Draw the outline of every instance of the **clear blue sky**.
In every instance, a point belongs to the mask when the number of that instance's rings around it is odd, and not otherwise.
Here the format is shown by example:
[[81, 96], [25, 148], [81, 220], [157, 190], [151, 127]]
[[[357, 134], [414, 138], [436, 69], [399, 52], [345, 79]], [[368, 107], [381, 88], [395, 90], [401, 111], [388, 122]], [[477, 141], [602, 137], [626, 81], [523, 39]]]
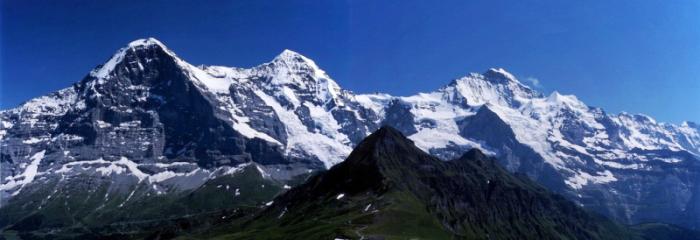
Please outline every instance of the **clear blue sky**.
[[137, 38], [157, 37], [189, 63], [247, 67], [268, 61], [285, 48], [297, 51], [313, 59], [345, 88], [360, 93], [380, 91], [398, 95], [405, 95], [433, 90], [468, 72], [482, 72], [490, 67], [503, 67], [520, 77], [540, 79], [539, 89], [547, 94], [554, 90], [575, 95], [590, 105], [602, 107], [612, 113], [623, 111], [645, 113], [663, 121], [678, 123], [684, 120], [700, 122], [700, 1], [602, 1], [469, 1], [220, 1], [59, 1], [3, 0], [0, 18], [0, 109], [9, 108], [29, 99], [70, 85], [85, 76], [91, 68], [106, 61], [117, 49]]

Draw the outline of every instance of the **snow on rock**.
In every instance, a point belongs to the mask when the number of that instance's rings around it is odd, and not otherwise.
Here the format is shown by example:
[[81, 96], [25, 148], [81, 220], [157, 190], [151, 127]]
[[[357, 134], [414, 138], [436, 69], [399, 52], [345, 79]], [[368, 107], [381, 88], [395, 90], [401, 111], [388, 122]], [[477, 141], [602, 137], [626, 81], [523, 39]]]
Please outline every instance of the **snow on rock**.
[[[659, 123], [649, 116], [623, 113], [615, 115], [607, 114], [601, 109], [590, 107], [572, 95], [564, 95], [557, 92], [544, 96], [522, 83], [512, 74], [501, 68], [492, 68], [483, 73], [472, 73], [457, 79], [435, 91], [407, 96], [393, 96], [381, 93], [357, 95], [342, 88], [312, 60], [291, 50], [286, 50], [269, 62], [248, 69], [217, 66], [194, 66], [181, 59], [158, 40], [149, 38], [134, 41], [118, 51], [104, 64], [91, 72], [85, 88], [94, 90], [102, 84], [110, 84], [116, 66], [132, 51], [147, 49], [162, 49], [210, 104], [216, 116], [245, 138], [265, 140], [288, 159], [316, 159], [328, 168], [343, 160], [362, 137], [384, 124], [393, 124], [384, 120], [390, 104], [397, 102], [409, 109], [406, 113], [408, 136], [418, 147], [426, 151], [461, 151], [476, 147], [488, 154], [498, 156], [504, 154], [502, 146], [488, 146], [483, 139], [476, 139], [462, 132], [460, 121], [474, 117], [480, 109], [487, 108], [508, 125], [518, 143], [525, 145], [560, 172], [571, 189], [581, 189], [588, 184], [605, 184], [623, 179], [616, 170], [645, 170], [651, 167], [650, 161], [659, 161], [669, 164], [681, 163], [685, 159], [675, 156], [667, 157], [635, 152], [658, 150], [685, 151], [700, 159], [700, 137], [698, 124], [688, 122], [678, 125]], [[223, 174], [236, 174], [243, 166], [199, 170], [195, 163], [159, 163], [162, 159], [142, 159], [118, 156], [114, 161], [91, 158], [76, 161], [68, 152], [76, 156], [79, 152], [63, 145], [84, 140], [83, 136], [67, 133], [43, 134], [58, 129], [56, 121], [69, 112], [86, 108], [87, 97], [108, 97], [95, 90], [93, 96], [83, 96], [74, 86], [28, 101], [17, 108], [0, 111], [0, 144], [31, 148], [60, 143], [63, 154], [51, 172], [65, 175], [86, 168], [105, 176], [128, 174], [141, 181], [159, 183], [192, 176], [214, 177]], [[127, 121], [109, 123], [103, 119], [91, 119], [91, 127], [102, 134], [114, 137], [121, 131], [137, 129], [147, 122], [131, 121], [130, 116], [136, 109], [109, 109], [121, 113]], [[0, 189], [12, 190], [33, 180], [40, 162], [35, 155], [15, 165], [23, 174], [4, 178]], [[134, 96], [135, 103], [143, 103], [150, 97], [165, 101], [163, 96]], [[155, 140], [142, 141], [144, 149], [154, 148], [155, 154], [159, 154]], [[272, 177], [265, 167], [255, 164], [265, 178]], [[156, 167], [156, 172], [147, 174], [138, 167]], [[142, 86], [132, 85], [125, 88], [137, 91], [148, 91]], [[144, 65], [138, 61], [138, 68], [144, 71]], [[35, 131], [25, 135], [27, 129]]]
[[127, 51], [140, 48], [147, 48], [155, 46], [159, 47], [174, 55], [167, 47], [155, 38], [149, 38], [145, 39], [139, 39], [131, 42], [125, 47], [117, 51], [101, 68], [93, 70], [90, 74], [92, 76], [99, 79], [106, 79], [109, 75], [115, 68], [123, 59], [127, 52]]
[[604, 170], [606, 171], [596, 173], [596, 176], [590, 174], [586, 172], [579, 172], [575, 175], [566, 180], [566, 183], [575, 189], [581, 189], [585, 184], [586, 186], [589, 182], [591, 183], [600, 184], [612, 182], [617, 180], [609, 170]]
[[28, 139], [21, 141], [25, 144], [33, 144], [49, 140], [48, 137], [36, 138], [38, 137], [32, 137]]
[[[210, 170], [206, 169], [202, 169], [191, 163], [178, 162], [167, 164], [162, 163], [150, 164], [142, 164], [132, 161], [125, 157], [122, 157], [115, 161], [110, 161], [100, 158], [96, 160], [78, 161], [69, 162], [56, 169], [51, 169], [42, 174], [50, 173], [63, 174], [78, 174], [84, 171], [89, 170], [99, 173], [103, 176], [122, 175], [134, 176], [140, 182], [145, 181], [149, 183], [161, 183], [173, 178], [191, 176], [200, 173], [211, 177], [235, 174], [241, 171], [244, 167], [250, 165], [247, 163], [233, 167], [225, 166]], [[157, 168], [155, 172], [151, 173], [145, 173], [138, 167], [147, 167], [152, 166]], [[170, 169], [179, 166], [189, 166], [188, 170], [175, 171]]]
[[12, 193], [13, 196], [19, 194], [23, 187], [28, 184], [34, 181], [39, 172], [39, 166], [41, 162], [45, 155], [45, 149], [32, 155], [29, 159], [31, 160], [30, 164], [25, 167], [21, 175], [8, 177], [8, 181], [0, 186], [0, 191], [5, 191], [13, 189], [19, 186], [19, 189]]
[[521, 100], [539, 97], [539, 94], [521, 83], [511, 74], [502, 69], [492, 69], [483, 74], [472, 73], [467, 76], [454, 80], [452, 83], [440, 90], [446, 93], [449, 99], [453, 100], [461, 99], [465, 99], [467, 104], [473, 106], [482, 105], [488, 103], [505, 106], [516, 107], [519, 105]]
[[309, 132], [306, 127], [295, 113], [281, 106], [274, 98], [259, 90], [254, 93], [263, 100], [267, 105], [272, 107], [281, 121], [285, 123], [286, 131], [288, 136], [286, 148], [286, 154], [295, 155], [299, 157], [315, 157], [322, 161], [328, 168], [341, 161], [353, 150], [348, 146], [330, 136], [319, 133]]
[[393, 98], [391, 95], [378, 93], [376, 94], [363, 94], [355, 95], [355, 100], [360, 104], [366, 108], [371, 109], [374, 113], [379, 115], [383, 117], [384, 109]]

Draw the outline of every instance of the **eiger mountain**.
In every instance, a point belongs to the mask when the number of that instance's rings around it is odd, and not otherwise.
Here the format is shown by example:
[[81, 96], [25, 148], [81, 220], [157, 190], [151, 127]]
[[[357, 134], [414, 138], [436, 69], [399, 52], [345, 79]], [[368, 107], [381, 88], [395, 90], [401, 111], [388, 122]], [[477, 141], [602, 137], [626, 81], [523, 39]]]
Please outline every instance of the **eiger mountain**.
[[367, 136], [385, 124], [398, 129], [421, 149], [444, 160], [455, 159], [474, 147], [498, 159], [498, 163], [509, 171], [522, 174], [584, 208], [623, 223], [663, 222], [695, 229], [700, 228], [700, 125], [689, 122], [678, 125], [660, 123], [645, 115], [609, 114], [602, 109], [588, 106], [574, 96], [555, 93], [545, 96], [523, 84], [503, 69], [491, 69], [481, 74], [475, 73], [456, 79], [436, 91], [401, 97], [384, 94], [356, 94], [343, 89], [311, 60], [287, 49], [270, 62], [248, 69], [214, 66], [194, 66], [181, 59], [158, 40], [150, 38], [131, 42], [72, 86], [28, 101], [16, 108], [0, 112], [0, 228], [30, 230], [69, 227], [80, 229], [99, 226], [92, 224], [199, 214], [221, 207], [263, 205], [280, 192], [298, 184], [306, 177], [340, 163]]

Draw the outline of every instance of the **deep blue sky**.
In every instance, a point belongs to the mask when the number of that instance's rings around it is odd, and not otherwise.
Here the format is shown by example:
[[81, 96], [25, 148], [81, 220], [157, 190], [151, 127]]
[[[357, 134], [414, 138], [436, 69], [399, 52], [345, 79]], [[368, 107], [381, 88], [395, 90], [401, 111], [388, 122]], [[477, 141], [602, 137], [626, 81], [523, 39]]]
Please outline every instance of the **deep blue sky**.
[[85, 76], [91, 68], [106, 61], [117, 49], [137, 38], [157, 37], [189, 63], [247, 67], [268, 61], [285, 48], [297, 51], [313, 59], [346, 89], [362, 93], [379, 91], [399, 95], [405, 95], [433, 90], [468, 72], [482, 72], [490, 67], [504, 67], [521, 79], [536, 78], [540, 83], [539, 89], [547, 94], [554, 90], [575, 95], [590, 105], [602, 107], [613, 113], [623, 111], [645, 113], [663, 121], [678, 123], [684, 120], [700, 122], [700, 1], [527, 1], [398, 1], [82, 1], [2, 0], [0, 16], [0, 109], [9, 108], [29, 99], [70, 85]]

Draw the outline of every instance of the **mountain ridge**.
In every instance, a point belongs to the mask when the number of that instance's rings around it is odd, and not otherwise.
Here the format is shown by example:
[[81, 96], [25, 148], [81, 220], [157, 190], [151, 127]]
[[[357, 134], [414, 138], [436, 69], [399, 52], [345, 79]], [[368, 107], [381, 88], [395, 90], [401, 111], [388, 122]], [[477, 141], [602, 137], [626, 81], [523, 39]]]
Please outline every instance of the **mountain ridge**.
[[276, 198], [272, 204], [255, 216], [241, 222], [228, 223], [195, 237], [238, 239], [245, 239], [253, 236], [271, 239], [293, 238], [392, 239], [569, 239], [644, 239], [635, 233], [602, 218], [589, 214], [559, 196], [552, 195], [524, 177], [516, 177], [501, 168], [495, 160], [474, 149], [451, 161], [443, 161], [427, 154], [418, 148], [398, 130], [385, 126], [376, 131], [361, 142], [346, 160]]
[[[155, 193], [170, 189], [177, 191], [194, 187], [244, 164], [255, 164], [266, 177], [285, 182], [305, 173], [326, 169], [342, 161], [363, 138], [384, 124], [397, 128], [423, 150], [444, 159], [452, 159], [472, 148], [478, 148], [497, 158], [509, 171], [523, 173], [539, 183], [577, 203], [623, 222], [662, 221], [696, 228], [700, 222], [696, 216], [700, 213], [700, 170], [695, 164], [700, 153], [700, 131], [696, 123], [689, 122], [678, 125], [659, 123], [646, 116], [624, 114], [612, 115], [599, 108], [589, 107], [574, 96], [553, 93], [546, 97], [523, 84], [514, 76], [502, 69], [490, 69], [482, 74], [474, 73], [457, 79], [435, 91], [402, 97], [385, 94], [357, 94], [343, 89], [312, 60], [288, 49], [269, 62], [248, 69], [213, 66], [195, 67], [181, 59], [156, 39], [143, 39], [132, 42], [71, 87], [28, 101], [16, 108], [0, 111], [1, 205], [11, 201], [21, 188], [46, 178], [60, 178], [65, 175], [84, 174], [121, 179], [154, 179]], [[140, 177], [129, 166], [149, 169], [143, 172], [161, 178]], [[197, 177], [195, 184], [183, 186], [180, 179]], [[35, 166], [31, 157], [44, 150], [44, 156]], [[58, 172], [64, 166], [82, 166], [86, 171], [74, 169]], [[678, 199], [672, 202], [663, 202], [658, 199]], [[652, 208], [661, 202], [663, 208]]]

